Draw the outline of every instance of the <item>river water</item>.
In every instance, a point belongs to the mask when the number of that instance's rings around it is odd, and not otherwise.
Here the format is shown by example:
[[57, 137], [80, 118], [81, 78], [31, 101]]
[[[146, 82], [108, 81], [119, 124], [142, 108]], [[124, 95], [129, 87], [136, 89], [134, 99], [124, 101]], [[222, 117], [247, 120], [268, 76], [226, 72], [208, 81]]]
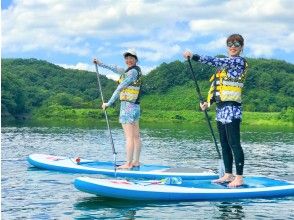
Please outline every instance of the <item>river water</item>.
[[[75, 189], [72, 183], [81, 174], [71, 174], [42, 170], [30, 166], [26, 160], [29, 154], [39, 153], [96, 159], [110, 161], [112, 160], [112, 153], [107, 131], [104, 124], [100, 121], [98, 125], [94, 123], [82, 124], [42, 124], [21, 124], [5, 125], [2, 129], [1, 143], [2, 147], [2, 169], [1, 184], [2, 194], [2, 219], [294, 219], [294, 197], [267, 199], [252, 199], [228, 201], [198, 202], [142, 202], [108, 199], [84, 193]], [[142, 163], [159, 164], [173, 166], [217, 168], [216, 152], [209, 131], [205, 125], [163, 124], [148, 123], [141, 125], [141, 135], [143, 143], [142, 156]], [[244, 175], [260, 175], [275, 176], [285, 178], [292, 177], [294, 173], [294, 132], [292, 128], [270, 127], [242, 127], [241, 138], [246, 160]], [[123, 132], [120, 126], [112, 123], [112, 129], [115, 147], [118, 152], [118, 160], [124, 160], [125, 153]], [[98, 174], [91, 177], [108, 178]]]

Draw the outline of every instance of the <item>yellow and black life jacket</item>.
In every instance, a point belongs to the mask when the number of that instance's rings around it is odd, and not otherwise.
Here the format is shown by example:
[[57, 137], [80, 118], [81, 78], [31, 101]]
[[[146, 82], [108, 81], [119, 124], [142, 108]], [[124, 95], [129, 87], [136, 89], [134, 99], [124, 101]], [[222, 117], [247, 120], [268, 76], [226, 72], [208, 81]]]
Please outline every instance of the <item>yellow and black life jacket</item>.
[[239, 78], [232, 78], [228, 76], [227, 71], [226, 69], [220, 70], [217, 71], [210, 79], [211, 85], [210, 89], [208, 93], [207, 101], [210, 105], [214, 102], [220, 102], [231, 101], [239, 103], [243, 102], [241, 100], [242, 88], [243, 88], [246, 75], [247, 69], [248, 64], [246, 62], [244, 71]]
[[122, 101], [126, 101], [138, 104], [140, 103], [139, 98], [140, 100], [140, 95], [142, 80], [142, 73], [140, 67], [136, 66], [133, 66], [129, 68], [121, 75], [119, 80], [118, 81], [119, 85], [126, 77], [126, 74], [129, 70], [134, 69], [136, 69], [138, 73], [137, 79], [133, 82], [126, 88], [121, 91], [120, 96], [120, 100]]

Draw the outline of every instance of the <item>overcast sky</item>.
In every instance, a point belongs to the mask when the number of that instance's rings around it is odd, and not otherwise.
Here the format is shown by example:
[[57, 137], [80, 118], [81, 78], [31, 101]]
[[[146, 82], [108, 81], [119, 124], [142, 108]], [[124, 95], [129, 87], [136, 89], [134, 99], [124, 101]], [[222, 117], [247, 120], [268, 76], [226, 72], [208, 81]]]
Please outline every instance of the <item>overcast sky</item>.
[[284, 60], [294, 64], [294, 3], [290, 0], [189, 0], [182, 1], [175, 0], [54, 0], [1, 0], [2, 22], [2, 58], [36, 58], [67, 67], [90, 70], [95, 71], [91, 61], [93, 57], [97, 57], [105, 63], [118, 65], [124, 67], [122, 53], [128, 48], [135, 48], [145, 74], [163, 62], [170, 62], [176, 60], [183, 60], [182, 54], [185, 49], [189, 49], [195, 53], [202, 55], [209, 55], [226, 54], [225, 40], [227, 36], [233, 33], [241, 33], [245, 39], [245, 49], [243, 55], [247, 57], [258, 57]]

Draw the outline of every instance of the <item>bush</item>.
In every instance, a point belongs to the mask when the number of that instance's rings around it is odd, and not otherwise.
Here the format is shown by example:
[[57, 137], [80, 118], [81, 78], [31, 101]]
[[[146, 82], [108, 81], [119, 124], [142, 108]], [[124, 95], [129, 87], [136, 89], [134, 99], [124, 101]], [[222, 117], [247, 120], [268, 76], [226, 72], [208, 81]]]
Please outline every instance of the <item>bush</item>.
[[283, 120], [284, 121], [288, 121], [292, 123], [294, 123], [294, 107], [288, 107], [288, 108], [284, 110], [279, 114], [279, 118]]

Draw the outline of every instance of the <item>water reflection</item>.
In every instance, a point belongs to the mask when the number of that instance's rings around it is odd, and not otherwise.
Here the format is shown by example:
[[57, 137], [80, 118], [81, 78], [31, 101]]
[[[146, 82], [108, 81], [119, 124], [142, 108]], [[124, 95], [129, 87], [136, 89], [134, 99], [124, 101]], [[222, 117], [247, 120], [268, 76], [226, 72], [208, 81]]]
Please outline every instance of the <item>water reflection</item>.
[[74, 209], [82, 211], [80, 216], [76, 217], [76, 219], [82, 219], [88, 217], [95, 218], [99, 218], [102, 214], [107, 219], [121, 218], [131, 220], [135, 219], [136, 215], [136, 210], [143, 209], [149, 206], [151, 207], [152, 203], [137, 201], [133, 201], [117, 199], [112, 199], [100, 197], [86, 197], [74, 204]]
[[[116, 199], [109, 199], [101, 197], [84, 197], [74, 204], [74, 209], [79, 211], [79, 215], [75, 215], [75, 219], [138, 219], [210, 219], [219, 219], [224, 220], [239, 219], [288, 219], [291, 215], [291, 205], [293, 202], [293, 197], [272, 199], [259, 199], [251, 200], [247, 199], [221, 202], [222, 201], [217, 201], [207, 202], [203, 201], [195, 202], [154, 202], [132, 201]], [[272, 211], [277, 207], [280, 207], [277, 212]]]
[[242, 206], [237, 204], [227, 202], [223, 202], [221, 203], [216, 205], [219, 211], [219, 217], [217, 217], [217, 219], [221, 219], [225, 220], [236, 219], [240, 220], [245, 218], [245, 214]]

